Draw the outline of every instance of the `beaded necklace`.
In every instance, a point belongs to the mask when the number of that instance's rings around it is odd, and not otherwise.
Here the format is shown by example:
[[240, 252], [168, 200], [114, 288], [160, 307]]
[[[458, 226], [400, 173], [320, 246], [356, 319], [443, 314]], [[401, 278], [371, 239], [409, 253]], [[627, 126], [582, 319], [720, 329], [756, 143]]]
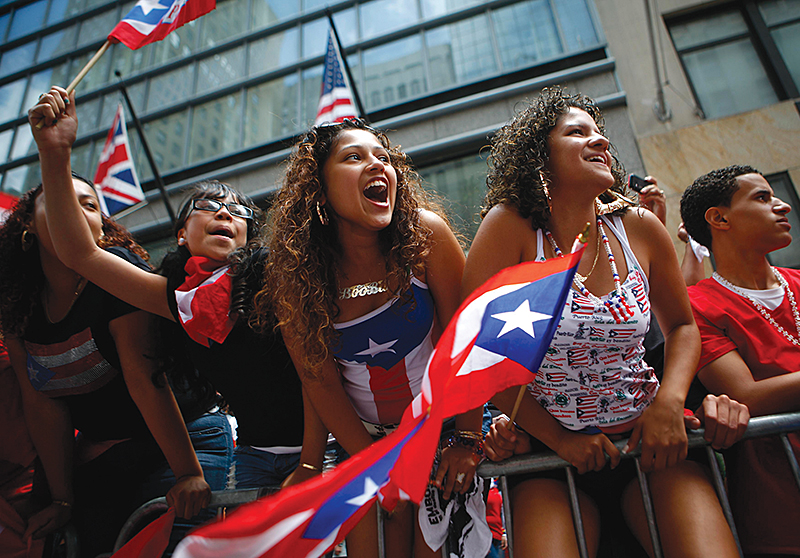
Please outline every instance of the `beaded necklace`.
[[[800, 347], [800, 340], [790, 333], [777, 323], [768, 310], [758, 301], [742, 290], [742, 289], [731, 283], [715, 271], [712, 275], [718, 282], [750, 301], [753, 305], [770, 324], [789, 341], [794, 345]], [[792, 313], [798, 335], [800, 337], [800, 316], [794, 294], [789, 287], [787, 282], [780, 272], [775, 267], [771, 267], [773, 273], [789, 299]]]
[[[625, 298], [622, 294], [621, 282], [609, 241], [602, 224], [602, 220], [598, 217], [597, 222], [598, 235], [601, 236], [604, 247], [607, 254], [613, 277], [615, 288], [606, 298], [604, 302], [598, 297], [590, 292], [576, 274], [573, 279], [573, 283], [580, 293], [597, 305], [605, 306], [611, 314], [616, 323], [621, 323], [629, 319], [634, 315], [634, 311], [628, 304]], [[553, 250], [557, 257], [564, 257], [563, 254], [552, 235], [548, 230], [544, 230], [545, 234]]]

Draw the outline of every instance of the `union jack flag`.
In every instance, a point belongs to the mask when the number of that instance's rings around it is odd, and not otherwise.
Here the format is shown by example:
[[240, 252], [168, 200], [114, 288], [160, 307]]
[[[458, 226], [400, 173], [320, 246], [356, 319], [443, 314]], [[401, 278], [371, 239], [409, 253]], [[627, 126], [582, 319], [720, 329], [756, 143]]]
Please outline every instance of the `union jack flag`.
[[94, 178], [94, 183], [98, 193], [102, 211], [108, 215], [114, 215], [144, 201], [145, 197], [140, 185], [133, 163], [128, 139], [124, 111], [119, 103], [114, 120], [101, 154], [97, 171]]
[[329, 30], [325, 61], [322, 82], [321, 95], [318, 107], [318, 111], [315, 121], [315, 126], [326, 122], [332, 123], [341, 122], [346, 118], [357, 117], [352, 94], [349, 86], [342, 71], [343, 63], [341, 55], [338, 49], [331, 30]]

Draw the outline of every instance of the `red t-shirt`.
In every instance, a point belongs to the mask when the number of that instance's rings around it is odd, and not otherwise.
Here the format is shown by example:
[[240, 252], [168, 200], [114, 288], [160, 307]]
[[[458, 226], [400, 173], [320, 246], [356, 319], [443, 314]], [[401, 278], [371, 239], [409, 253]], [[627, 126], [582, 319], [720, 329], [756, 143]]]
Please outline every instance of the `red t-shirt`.
[[[743, 549], [746, 553], [800, 553], [800, 492], [792, 476], [782, 444], [778, 436], [751, 440], [737, 444], [726, 453], [729, 476], [729, 495]], [[726, 288], [713, 279], [707, 279], [688, 289], [695, 318], [703, 341], [699, 368], [736, 349], [757, 381], [800, 370], [800, 350], [775, 329], [750, 301]], [[798, 336], [788, 296], [784, 296], [782, 303], [770, 313], [775, 321], [787, 331]], [[798, 301], [800, 301], [800, 271], [780, 268], [781, 272]], [[800, 436], [795, 433], [789, 435], [796, 455], [800, 458]]]
[[504, 531], [502, 517], [502, 497], [497, 487], [493, 486], [489, 491], [486, 506], [487, 522], [492, 533], [493, 539], [500, 540], [502, 537]]

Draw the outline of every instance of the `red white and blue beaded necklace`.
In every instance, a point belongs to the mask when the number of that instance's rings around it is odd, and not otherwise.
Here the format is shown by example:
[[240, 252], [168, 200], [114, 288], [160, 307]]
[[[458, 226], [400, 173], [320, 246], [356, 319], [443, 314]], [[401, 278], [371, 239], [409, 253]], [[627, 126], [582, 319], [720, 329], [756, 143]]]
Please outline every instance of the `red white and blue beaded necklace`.
[[[590, 292], [584, 285], [576, 272], [573, 279], [573, 283], [580, 293], [597, 305], [605, 306], [613, 317], [616, 323], [622, 323], [629, 319], [634, 315], [634, 311], [625, 298], [622, 293], [620, 277], [615, 263], [615, 259], [609, 241], [602, 224], [602, 220], [598, 215], [597, 220], [597, 229], [607, 254], [613, 277], [615, 287], [613, 291], [607, 295], [605, 302]], [[549, 230], [545, 229], [545, 234], [553, 250], [557, 257], [564, 257], [563, 254]]]

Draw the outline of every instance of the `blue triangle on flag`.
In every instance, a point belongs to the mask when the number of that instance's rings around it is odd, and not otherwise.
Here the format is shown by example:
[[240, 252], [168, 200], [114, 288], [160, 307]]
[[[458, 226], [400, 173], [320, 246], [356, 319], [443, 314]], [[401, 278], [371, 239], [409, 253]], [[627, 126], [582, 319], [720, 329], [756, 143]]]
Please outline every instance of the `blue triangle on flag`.
[[113, 215], [125, 209], [129, 208], [133, 204], [125, 204], [118, 201], [107, 196], [104, 196], [105, 202], [108, 209], [110, 215]]
[[126, 169], [112, 175], [113, 177], [132, 185], [135, 185], [135, 183], [131, 169]]
[[120, 135], [123, 133], [122, 128], [122, 120], [118, 121], [117, 126], [114, 132], [114, 134], [115, 136]]

